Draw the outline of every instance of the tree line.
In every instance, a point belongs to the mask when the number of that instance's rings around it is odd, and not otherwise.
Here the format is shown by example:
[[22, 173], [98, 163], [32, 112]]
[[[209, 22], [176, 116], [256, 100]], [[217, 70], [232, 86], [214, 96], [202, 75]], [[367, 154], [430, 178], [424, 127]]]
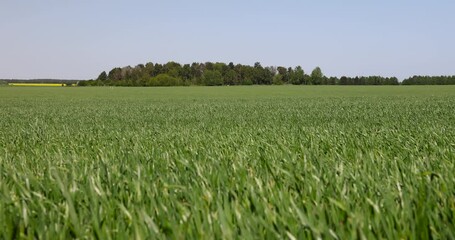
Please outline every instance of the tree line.
[[455, 85], [455, 76], [414, 76], [407, 79], [403, 80], [402, 85]]
[[[280, 85], [284, 84], [305, 85], [399, 85], [400, 83], [396, 77], [369, 76], [367, 77], [328, 77], [323, 74], [321, 68], [317, 67], [307, 74], [301, 66], [292, 67], [274, 66], [263, 67], [258, 61], [252, 66], [232, 63], [208, 62], [203, 63], [181, 64], [172, 61], [165, 64], [155, 63], [140, 64], [134, 67], [129, 66], [121, 68], [117, 67], [107, 72], [103, 71], [96, 80], [80, 81], [78, 86], [185, 86], [196, 85], [209, 86], [232, 85]], [[402, 84], [455, 84], [454, 77], [422, 77], [417, 76], [404, 80]]]

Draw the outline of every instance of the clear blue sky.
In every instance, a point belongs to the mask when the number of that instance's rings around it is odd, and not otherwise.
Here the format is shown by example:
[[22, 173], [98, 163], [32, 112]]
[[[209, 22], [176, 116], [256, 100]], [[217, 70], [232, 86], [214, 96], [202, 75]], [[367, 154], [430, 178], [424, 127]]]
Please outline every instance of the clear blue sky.
[[85, 79], [96, 78], [100, 72], [117, 66], [136, 65], [140, 63], [176, 61], [182, 63], [214, 61], [242, 63], [251, 65], [258, 61], [264, 66], [292, 66], [301, 65], [307, 73], [319, 65], [327, 76], [384, 75], [402, 78], [417, 74], [426, 75], [455, 75], [455, 0], [426, 1], [416, 0], [384, 0], [380, 1], [354, 0], [314, 0], [310, 1], [284, 0], [243, 0], [216, 1], [200, 0], [182, 1], [172, 0], [162, 1], [112, 0], [2, 0], [0, 4], [0, 78], [48, 78]]

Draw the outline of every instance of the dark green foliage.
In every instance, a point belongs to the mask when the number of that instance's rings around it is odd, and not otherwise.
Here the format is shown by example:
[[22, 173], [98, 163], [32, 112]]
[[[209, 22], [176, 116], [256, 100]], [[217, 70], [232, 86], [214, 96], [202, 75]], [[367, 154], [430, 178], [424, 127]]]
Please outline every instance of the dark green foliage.
[[233, 69], [229, 69], [225, 75], [224, 78], [224, 83], [227, 85], [238, 85], [239, 83], [239, 77], [238, 73], [234, 70]]
[[290, 74], [290, 83], [296, 85], [300, 85], [305, 83], [305, 76], [304, 71], [301, 66], [297, 66]]
[[104, 71], [98, 76], [97, 80], [102, 82], [106, 81], [108, 77], [106, 72]]
[[[348, 77], [344, 76], [339, 79], [339, 85], [399, 85], [398, 79], [395, 77], [383, 77], [379, 76], [359, 77]], [[330, 78], [329, 79], [330, 82], [335, 82], [337, 81]]]
[[122, 69], [120, 68], [116, 68], [112, 69], [109, 73], [108, 78], [110, 81], [118, 81], [126, 78], [128, 77], [124, 74], [122, 74]]
[[278, 74], [274, 76], [273, 80], [273, 84], [276, 85], [282, 85], [284, 83], [283, 80], [283, 76], [280, 74]]
[[310, 82], [315, 85], [319, 85], [323, 83], [324, 76], [320, 67], [316, 67], [311, 73], [310, 78]]
[[203, 76], [203, 80], [202, 81], [203, 85], [210, 86], [218, 86], [223, 85], [223, 81], [222, 74], [217, 70], [206, 70]]
[[182, 85], [182, 83], [180, 79], [169, 75], [167, 74], [159, 74], [158, 76], [150, 78], [150, 79], [147, 85], [150, 86], [178, 86]]
[[455, 83], [455, 76], [413, 76], [413, 77], [403, 80], [402, 84], [405, 85], [454, 85]]
[[[304, 85], [400, 85], [397, 77], [366, 76], [348, 77], [325, 77], [320, 67], [316, 67], [308, 76], [304, 71], [302, 67], [298, 66], [294, 68], [281, 66], [275, 67], [264, 67], [257, 61], [253, 66], [231, 63], [227, 64], [219, 62], [212, 62], [185, 64], [184, 65], [172, 61], [165, 64], [153, 63], [140, 64], [135, 67], [128, 66], [120, 68], [118, 67], [112, 69], [108, 74], [104, 71], [100, 74], [96, 80], [86, 82], [80, 81], [78, 86], [178, 86], [201, 85], [208, 86], [231, 85], [279, 85], [283, 84]], [[455, 76], [427, 77], [415, 76], [403, 81], [403, 85], [430, 84], [455, 84]], [[157, 79], [153, 79], [162, 74], [166, 74]]]

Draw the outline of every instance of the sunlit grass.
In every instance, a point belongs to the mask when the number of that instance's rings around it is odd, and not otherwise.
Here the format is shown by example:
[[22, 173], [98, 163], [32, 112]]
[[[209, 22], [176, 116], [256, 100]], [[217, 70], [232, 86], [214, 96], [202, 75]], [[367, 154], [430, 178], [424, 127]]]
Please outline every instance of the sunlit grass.
[[453, 239], [455, 208], [455, 88], [450, 86], [436, 87], [313, 87], [272, 86], [268, 87], [186, 87], [178, 88], [0, 88], [0, 238], [32, 238], [46, 239], [87, 238], [110, 239], [134, 238], [257, 239], [277, 238], [300, 239], [314, 238], [341, 239], [374, 238], [395, 239]]

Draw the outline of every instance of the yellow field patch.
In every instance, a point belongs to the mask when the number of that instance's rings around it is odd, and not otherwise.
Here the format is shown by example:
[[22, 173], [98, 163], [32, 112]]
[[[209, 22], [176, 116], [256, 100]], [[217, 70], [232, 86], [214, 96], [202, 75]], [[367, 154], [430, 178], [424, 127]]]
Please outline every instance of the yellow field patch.
[[43, 87], [58, 87], [67, 86], [66, 84], [56, 83], [10, 83], [7, 85], [12, 86], [26, 86]]

